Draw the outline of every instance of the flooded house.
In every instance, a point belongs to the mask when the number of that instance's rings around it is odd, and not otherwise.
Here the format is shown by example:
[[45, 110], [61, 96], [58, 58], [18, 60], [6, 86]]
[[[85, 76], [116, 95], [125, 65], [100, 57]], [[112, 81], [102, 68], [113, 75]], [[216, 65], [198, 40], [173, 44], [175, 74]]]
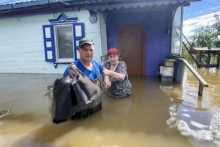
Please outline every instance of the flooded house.
[[100, 62], [106, 54], [107, 50], [111, 48], [118, 48], [121, 55], [121, 59], [127, 63], [129, 75], [149, 75], [154, 76], [158, 74], [158, 66], [167, 58], [171, 55], [181, 55], [181, 35], [183, 18], [182, 17], [183, 7], [188, 5], [195, 0], [153, 0], [155, 1], [143, 0], [134, 1], [126, 0], [43, 0], [5, 0], [0, 2], [0, 35], [1, 39], [0, 46], [1, 50], [0, 61], [0, 73], [62, 73], [67, 65], [78, 58], [77, 49], [79, 40], [85, 37], [93, 39], [95, 46], [95, 55], [94, 59]]
[[[16, 146], [23, 147], [28, 146], [57, 147], [62, 146], [91, 147], [137, 147], [208, 147], [219, 146], [219, 118], [220, 114], [219, 103], [220, 91], [219, 87], [220, 73], [217, 69], [199, 69], [198, 73], [210, 83], [210, 89], [204, 91], [203, 97], [198, 97], [198, 83], [201, 94], [204, 80], [199, 81], [199, 77], [187, 62], [183, 59], [180, 64], [184, 63], [190, 70], [179, 70], [180, 79], [184, 80], [183, 84], [163, 85], [158, 81], [159, 66], [164, 63], [164, 59], [181, 57], [182, 51], [182, 40], [181, 36], [183, 17], [183, 8], [198, 0], [2, 0], [0, 4], [0, 84], [0, 107], [0, 111], [11, 109], [10, 114], [6, 117], [0, 117], [0, 146], [12, 147]], [[119, 48], [121, 59], [126, 62], [133, 89], [132, 97], [125, 99], [112, 99], [103, 93], [102, 110], [84, 120], [71, 120], [59, 125], [52, 124], [48, 110], [50, 101], [47, 86], [53, 83], [55, 79], [60, 77], [67, 65], [79, 58], [77, 51], [79, 40], [86, 37], [93, 40], [95, 44], [95, 52], [94, 59], [100, 63], [104, 60], [108, 49], [113, 48]]]

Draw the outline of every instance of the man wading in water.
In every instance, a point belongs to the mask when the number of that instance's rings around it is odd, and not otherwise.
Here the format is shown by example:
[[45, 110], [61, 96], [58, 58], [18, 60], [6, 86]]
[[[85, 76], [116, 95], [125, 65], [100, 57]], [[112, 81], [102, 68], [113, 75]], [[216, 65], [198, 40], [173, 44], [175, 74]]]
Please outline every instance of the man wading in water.
[[98, 78], [100, 78], [102, 74], [104, 78], [103, 83], [103, 84], [105, 88], [109, 88], [111, 83], [109, 80], [109, 77], [105, 75], [104, 71], [103, 66], [102, 66], [94, 60], [93, 61], [94, 51], [95, 49], [93, 41], [91, 39], [83, 38], [83, 39], [79, 41], [79, 46], [78, 51], [80, 56], [79, 60], [77, 60], [68, 66], [64, 72], [63, 76], [66, 76], [68, 73], [68, 71], [71, 66], [74, 68], [76, 67], [82, 71], [88, 78], [94, 82], [96, 82]]

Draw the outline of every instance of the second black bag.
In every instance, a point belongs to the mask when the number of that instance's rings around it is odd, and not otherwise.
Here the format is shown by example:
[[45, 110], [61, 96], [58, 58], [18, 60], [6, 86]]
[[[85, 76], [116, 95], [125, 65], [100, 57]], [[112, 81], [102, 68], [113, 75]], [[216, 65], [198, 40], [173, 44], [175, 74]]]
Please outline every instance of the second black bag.
[[99, 83], [95, 83], [93, 82], [80, 71], [79, 69], [75, 68], [70, 68], [69, 73], [73, 79], [72, 86], [75, 93], [77, 105], [78, 110], [82, 110], [89, 106], [89, 105], [93, 103], [100, 98], [101, 93], [101, 89], [100, 88]]

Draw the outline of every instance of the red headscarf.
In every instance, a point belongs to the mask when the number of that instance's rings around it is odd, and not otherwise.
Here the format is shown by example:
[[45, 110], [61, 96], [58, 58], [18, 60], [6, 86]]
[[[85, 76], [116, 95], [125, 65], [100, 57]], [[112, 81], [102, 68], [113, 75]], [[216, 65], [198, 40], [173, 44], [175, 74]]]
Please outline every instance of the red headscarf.
[[108, 50], [107, 54], [108, 56], [113, 55], [119, 55], [119, 53], [117, 49], [116, 48], [112, 48]]

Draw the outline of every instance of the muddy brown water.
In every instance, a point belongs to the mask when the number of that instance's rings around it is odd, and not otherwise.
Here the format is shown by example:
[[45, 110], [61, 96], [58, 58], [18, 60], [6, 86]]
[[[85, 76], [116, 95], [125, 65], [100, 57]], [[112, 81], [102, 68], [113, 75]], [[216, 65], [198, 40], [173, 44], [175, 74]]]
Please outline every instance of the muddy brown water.
[[34, 74], [0, 74], [0, 111], [11, 109], [11, 114], [0, 119], [0, 146], [3, 147], [92, 147], [194, 147], [206, 147], [219, 146], [218, 136], [213, 138], [213, 129], [209, 129], [212, 125], [216, 126], [217, 122], [215, 118], [220, 104], [220, 74], [219, 70], [213, 69], [199, 69], [198, 71], [201, 75], [209, 84], [209, 88], [204, 88], [204, 95], [198, 98], [198, 82], [189, 71], [185, 70], [184, 83], [181, 85], [172, 84], [174, 85], [161, 84], [156, 77], [129, 77], [133, 87], [133, 92], [131, 97], [123, 99], [116, 99], [108, 97], [105, 93], [102, 96], [102, 110], [90, 116], [86, 119], [80, 120], [70, 120], [64, 123], [57, 125], [52, 123], [49, 111], [50, 100], [47, 86], [52, 84], [55, 79], [62, 75]]

